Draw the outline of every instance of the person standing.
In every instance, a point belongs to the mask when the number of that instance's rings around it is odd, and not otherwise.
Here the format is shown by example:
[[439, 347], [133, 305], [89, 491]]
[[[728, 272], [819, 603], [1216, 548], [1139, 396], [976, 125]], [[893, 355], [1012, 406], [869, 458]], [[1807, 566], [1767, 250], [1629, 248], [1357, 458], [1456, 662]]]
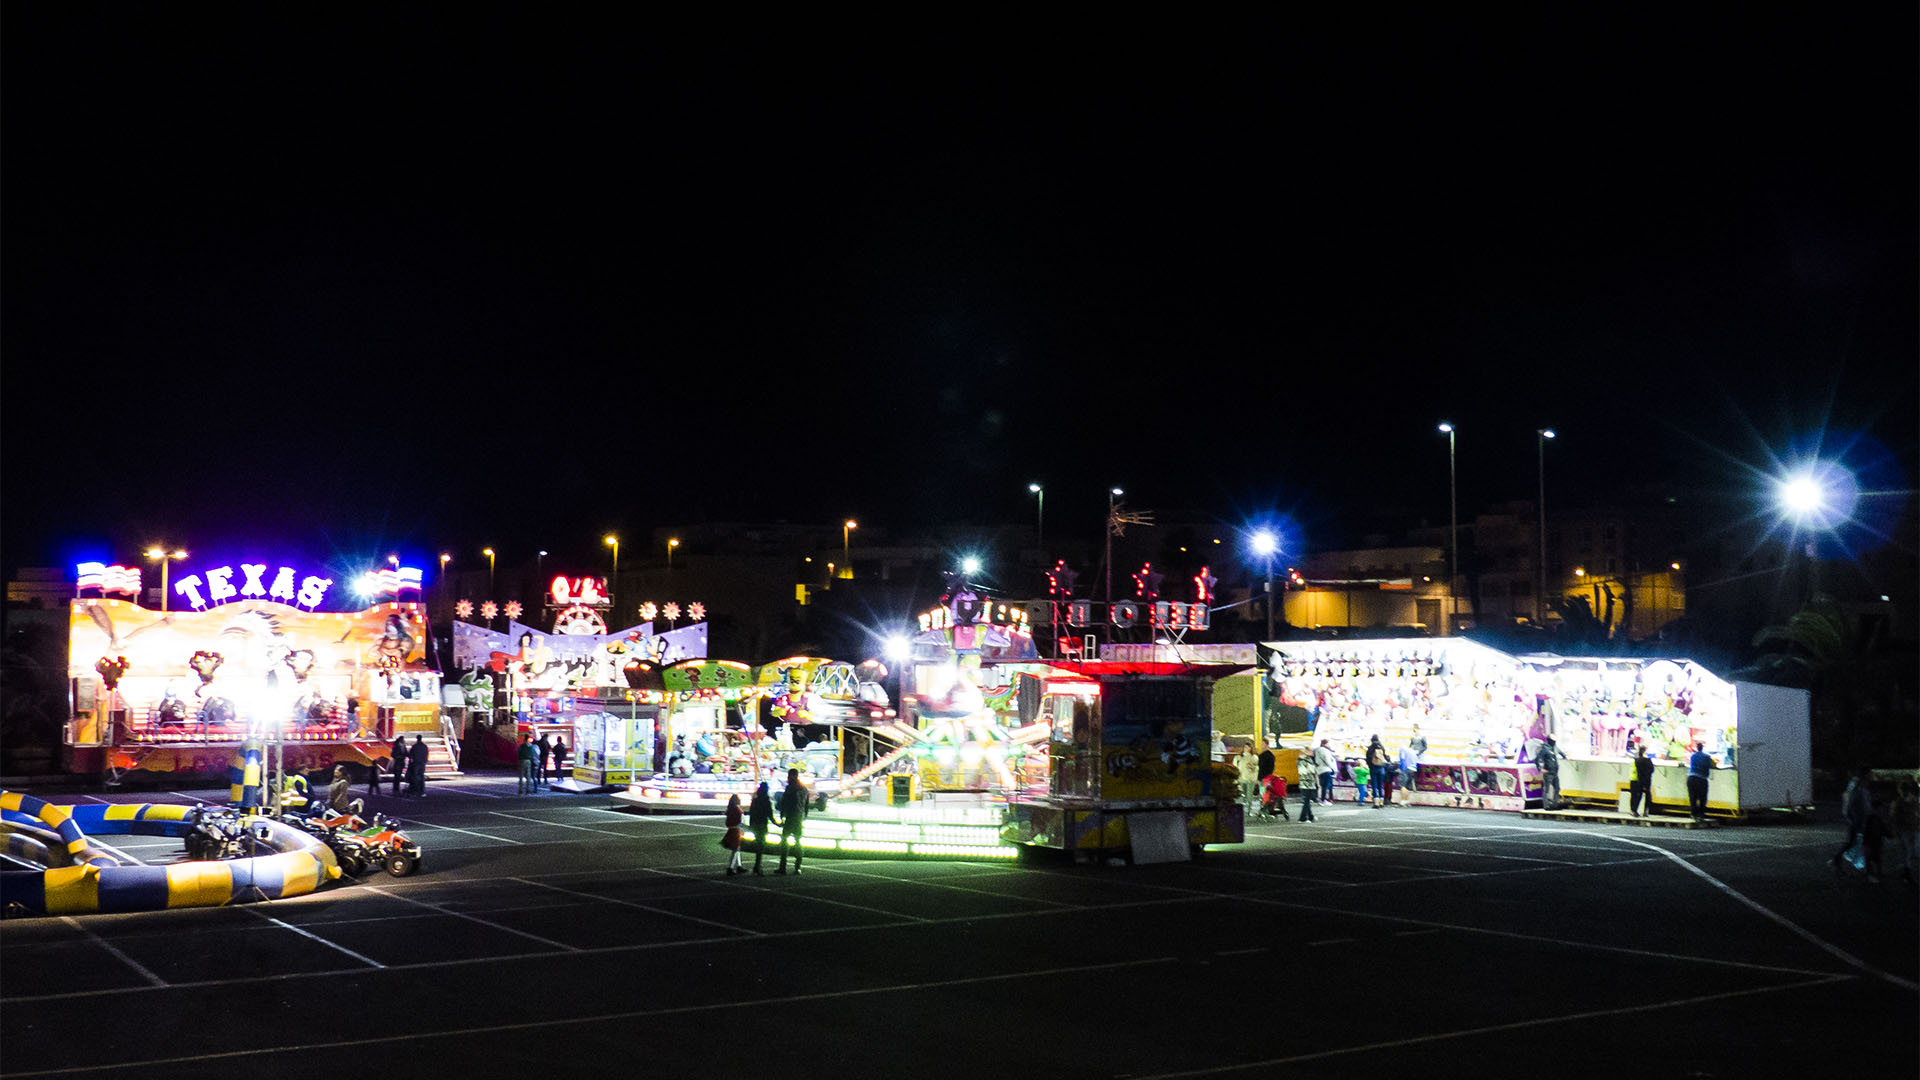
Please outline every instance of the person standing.
[[790, 846], [794, 859], [794, 874], [801, 873], [802, 851], [801, 847], [805, 817], [808, 810], [808, 791], [801, 782], [797, 768], [789, 768], [786, 786], [779, 801], [781, 836], [780, 864], [775, 871], [775, 875], [786, 874], [785, 866]]
[[350, 780], [343, 765], [336, 764], [334, 770], [329, 789], [328, 807], [336, 813], [347, 813], [350, 795]]
[[1263, 782], [1275, 772], [1276, 762], [1275, 755], [1271, 746], [1264, 746], [1257, 758], [1258, 771], [1257, 780]]
[[390, 751], [390, 768], [393, 774], [392, 793], [395, 797], [401, 796], [404, 777], [407, 770], [408, 756], [404, 735], [396, 735]]
[[1371, 739], [1365, 753], [1365, 760], [1371, 779], [1372, 807], [1383, 808], [1390, 781], [1387, 772], [1389, 761], [1388, 755], [1377, 733]]
[[407, 761], [407, 777], [409, 790], [415, 797], [424, 797], [428, 749], [421, 735], [417, 734], [409, 749]]
[[1537, 750], [1536, 762], [1541, 770], [1542, 782], [1542, 805], [1545, 810], [1559, 810], [1560, 801], [1559, 764], [1561, 756], [1553, 735], [1547, 734]]
[[1259, 805], [1259, 786], [1258, 759], [1250, 745], [1242, 748], [1233, 760], [1243, 804], [1250, 813]]
[[522, 735], [522, 741], [517, 750], [518, 783], [517, 794], [529, 794], [534, 790], [533, 771], [536, 767], [537, 750], [530, 732]]
[[1847, 830], [1846, 840], [1831, 860], [1837, 871], [1843, 868], [1843, 861], [1856, 840], [1860, 839], [1873, 810], [1869, 782], [1869, 769], [1863, 765], [1856, 767], [1842, 796], [1842, 811]]
[[731, 853], [725, 873], [730, 876], [743, 872], [742, 858], [740, 851], [742, 842], [741, 827], [743, 816], [739, 796], [735, 794], [730, 797], [726, 812], [725, 821], [726, 829], [722, 839], [722, 846], [728, 848]]
[[556, 736], [553, 745], [553, 780], [557, 782], [564, 778], [565, 760], [569, 748], [562, 737]]
[[1418, 767], [1418, 755], [1410, 744], [1403, 747], [1399, 754], [1398, 769], [1398, 805], [1411, 806], [1411, 796]]
[[1688, 760], [1689, 774], [1687, 780], [1691, 813], [1695, 821], [1704, 821], [1707, 814], [1707, 803], [1710, 778], [1714, 763], [1713, 758], [1704, 751], [1704, 743], [1697, 742]]
[[546, 777], [552, 754], [551, 744], [546, 734], [542, 733], [535, 744], [536, 768], [534, 772], [534, 787], [536, 791], [540, 790], [545, 784]]
[[1369, 806], [1371, 771], [1364, 758], [1354, 760], [1350, 766], [1350, 776], [1356, 787], [1356, 807]]
[[765, 782], [760, 782], [751, 799], [748, 818], [750, 826], [756, 837], [756, 857], [752, 873], [762, 875], [761, 864], [773, 819], [773, 807], [769, 792], [769, 785]]
[[1319, 789], [1319, 782], [1315, 754], [1309, 750], [1297, 754], [1296, 769], [1302, 801], [1300, 819], [1304, 823], [1315, 821], [1312, 809]]
[[1412, 737], [1409, 744], [1417, 758], [1423, 755], [1428, 751], [1428, 742], [1417, 723], [1412, 726]]
[[1639, 817], [1650, 817], [1652, 804], [1651, 789], [1655, 768], [1655, 764], [1645, 744], [1641, 743], [1636, 748], [1636, 753], [1632, 761], [1633, 777], [1629, 787], [1629, 798], [1630, 814]]
[[1314, 765], [1316, 771], [1320, 802], [1331, 803], [1332, 799], [1336, 761], [1328, 739], [1323, 738], [1313, 752]]
[[368, 795], [369, 799], [378, 793], [381, 773], [379, 758], [370, 756], [368, 764]]

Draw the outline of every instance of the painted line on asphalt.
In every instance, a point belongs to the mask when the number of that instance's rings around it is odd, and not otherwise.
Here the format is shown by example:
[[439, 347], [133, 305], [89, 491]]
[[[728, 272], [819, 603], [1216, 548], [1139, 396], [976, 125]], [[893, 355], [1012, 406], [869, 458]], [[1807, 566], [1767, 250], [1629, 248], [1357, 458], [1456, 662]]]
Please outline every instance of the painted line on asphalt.
[[1078, 975], [1174, 963], [1179, 958], [1168, 956], [1153, 958], [871, 987], [867, 987], [749, 1000], [731, 1000], [706, 1004], [661, 1007], [545, 1020], [487, 1024], [350, 1039], [266, 1047], [5, 1073], [15, 1077], [67, 1075], [113, 1070], [227, 1060], [263, 1054], [290, 1053], [382, 1045], [487, 1033], [547, 1030], [557, 1028], [713, 1012], [729, 1013], [733, 1010], [857, 998], [1068, 975]]
[[945, 889], [990, 897], [1005, 900], [1016, 900], [1049, 905], [1061, 909], [1073, 909], [1079, 907], [1069, 902], [1014, 895], [920, 879], [899, 878], [889, 875], [849, 870], [839, 866], [821, 866], [816, 862], [816, 868], [826, 872], [924, 887]]
[[1306, 942], [1306, 947], [1314, 947], [1338, 944], [1351, 943], [1357, 939], [1350, 937], [1335, 938]]
[[1214, 955], [1219, 956], [1233, 956], [1250, 955], [1267, 952], [1269, 947], [1257, 947], [1251, 948], [1232, 950], [1226, 950], [1216, 951]]
[[1589, 834], [1655, 851], [1711, 884], [1744, 905], [1847, 964], [1867, 974], [1909, 991], [1920, 991], [1920, 984], [1873, 966], [1808, 931], [1742, 893], [1678, 855], [1656, 845], [1626, 837], [1601, 834]]
[[[837, 907], [843, 907], [868, 913], [882, 915], [895, 920], [906, 920], [910, 923], [926, 923], [934, 920], [919, 916], [814, 895], [811, 890], [823, 887], [817, 884], [810, 884], [808, 892], [778, 889], [770, 884], [760, 884], [741, 882], [735, 888], [767, 893], [776, 893]], [[693, 881], [705, 884], [709, 879], [689, 874], [677, 873], [667, 869], [646, 868], [646, 872], [682, 880]], [[720, 891], [692, 894], [696, 896], [720, 895]], [[827, 883], [824, 887], [829, 888], [836, 887], [833, 883]], [[900, 922], [882, 925], [899, 926]], [[757, 873], [750, 876], [765, 876]], [[760, 936], [775, 936], [764, 933]]]
[[130, 956], [83, 924], [72, 916], [63, 916], [61, 921], [76, 929], [103, 949], [121, 961], [145, 979], [154, 987], [164, 988], [170, 985], [152, 971], [131, 958]]
[[1607, 1009], [1602, 1009], [1450, 1031], [1209, 1068], [1131, 1076], [1131, 1080], [1176, 1080], [1189, 1077], [1214, 1076], [1253, 1070], [1269, 1070], [1281, 1066], [1348, 1055], [1585, 1020], [1624, 1015], [1833, 984], [1854, 979], [1853, 975], [1828, 975], [1823, 977], [1774, 986], [1745, 989]]
[[524, 931], [439, 905], [409, 897], [385, 889], [368, 886], [362, 886], [367, 891], [378, 895], [390, 897], [438, 911], [443, 914], [463, 919], [522, 937], [569, 952], [579, 952], [578, 948]]
[[575, 896], [636, 909], [668, 917], [731, 931], [747, 937], [765, 937], [763, 932], [669, 910], [641, 903], [576, 891], [559, 886], [517, 877], [503, 879]]
[[270, 923], [331, 948], [376, 969], [386, 969], [385, 965], [346, 947], [248, 906], [242, 905], [241, 909]]
[[522, 821], [550, 827], [580, 831], [610, 836], [616, 836], [632, 839], [632, 834], [550, 821], [525, 815], [496, 811], [487, 811], [490, 815]]
[[424, 829], [437, 829], [455, 832], [517, 846], [522, 845], [519, 841], [446, 825], [439, 825], [421, 821], [417, 819], [403, 818], [395, 816], [394, 820], [403, 824], [414, 825]]

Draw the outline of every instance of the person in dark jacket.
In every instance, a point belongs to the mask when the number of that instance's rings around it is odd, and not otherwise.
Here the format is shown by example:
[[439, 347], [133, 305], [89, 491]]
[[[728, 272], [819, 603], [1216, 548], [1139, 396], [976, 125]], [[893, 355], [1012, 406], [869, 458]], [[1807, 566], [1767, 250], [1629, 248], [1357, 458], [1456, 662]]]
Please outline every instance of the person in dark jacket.
[[392, 794], [397, 797], [401, 795], [404, 776], [407, 770], [408, 759], [407, 746], [403, 735], [397, 735], [391, 747], [389, 767], [393, 773]]
[[536, 762], [536, 768], [534, 772], [534, 787], [536, 791], [541, 789], [545, 783], [547, 772], [552, 756], [552, 746], [546, 734], [542, 733], [535, 744]]
[[1633, 778], [1629, 786], [1629, 805], [1631, 814], [1640, 817], [1649, 817], [1651, 812], [1651, 787], [1656, 766], [1648, 751], [1647, 746], [1643, 743], [1637, 747], [1633, 762]]
[[1553, 735], [1547, 734], [1536, 753], [1536, 761], [1541, 772], [1542, 782], [1542, 809], [1555, 810], [1561, 808], [1559, 767], [1562, 756]]
[[416, 734], [414, 741], [408, 749], [407, 766], [407, 779], [410, 792], [415, 796], [424, 797], [428, 749], [421, 736]]
[[773, 805], [769, 793], [769, 785], [765, 782], [761, 782], [752, 797], [749, 812], [749, 823], [757, 841], [753, 873], [757, 875], [762, 874], [761, 865], [765, 845], [768, 841], [773, 817]]
[[381, 773], [380, 760], [376, 757], [370, 757], [368, 771], [368, 797], [370, 798], [378, 793]]
[[522, 740], [517, 749], [516, 756], [518, 775], [517, 794], [526, 794], [534, 791], [533, 778], [533, 771], [537, 766], [537, 749], [530, 734], [522, 734]]
[[787, 782], [779, 801], [781, 836], [780, 865], [775, 869], [775, 874], [786, 874], [785, 866], [790, 846], [794, 860], [794, 874], [800, 874], [802, 853], [801, 846], [805, 816], [808, 810], [809, 792], [801, 782], [797, 768], [789, 768]]
[[565, 759], [569, 748], [562, 737], [556, 737], [552, 745], [553, 763], [553, 780], [557, 782], [565, 777]]
[[1687, 781], [1691, 813], [1695, 821], [1705, 821], [1707, 813], [1710, 778], [1715, 764], [1713, 758], [1705, 752], [1703, 743], [1696, 743], [1688, 760], [1689, 771]]

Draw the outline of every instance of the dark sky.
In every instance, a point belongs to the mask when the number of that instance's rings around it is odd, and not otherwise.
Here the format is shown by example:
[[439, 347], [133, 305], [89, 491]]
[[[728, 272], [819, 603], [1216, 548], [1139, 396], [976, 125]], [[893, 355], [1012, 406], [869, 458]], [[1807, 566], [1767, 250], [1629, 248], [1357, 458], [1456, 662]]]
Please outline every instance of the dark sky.
[[1139, 506], [1234, 521], [1278, 509], [1317, 547], [1446, 515], [1446, 447], [1434, 424], [1457, 423], [1462, 511], [1533, 493], [1536, 427], [1554, 426], [1549, 501], [1575, 503], [1631, 485], [1753, 486], [1753, 470], [1822, 439], [1912, 488], [1916, 445], [1916, 92], [1914, 11], [1546, 16], [1091, 25], [738, 25], [697, 32], [524, 10], [514, 14], [10, 4], [4, 23], [4, 487], [0, 501], [7, 567], [68, 562], [80, 550], [132, 560], [149, 541], [289, 543], [317, 551], [595, 550], [598, 536], [714, 518], [835, 522], [849, 515], [905, 532], [949, 522], [1030, 521], [1029, 480], [1048, 483], [1048, 531], [1094, 536], [1112, 483]]

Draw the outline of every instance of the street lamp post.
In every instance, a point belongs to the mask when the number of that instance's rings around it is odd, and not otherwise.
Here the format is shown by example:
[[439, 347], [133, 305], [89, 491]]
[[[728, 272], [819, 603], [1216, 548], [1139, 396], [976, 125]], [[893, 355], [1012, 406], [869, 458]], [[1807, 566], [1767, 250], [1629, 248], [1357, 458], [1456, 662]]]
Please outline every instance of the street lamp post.
[[186, 557], [188, 552], [179, 549], [168, 551], [156, 545], [145, 552], [147, 558], [161, 561], [162, 572], [162, 613], [169, 611], [169, 577], [170, 563]]
[[1538, 509], [1539, 555], [1538, 590], [1536, 597], [1535, 625], [1544, 625], [1545, 597], [1547, 577], [1547, 537], [1544, 498], [1544, 443], [1557, 437], [1555, 431], [1549, 428], [1537, 429], [1538, 467]]
[[1264, 558], [1266, 581], [1266, 640], [1272, 642], [1274, 635], [1273, 557], [1279, 546], [1277, 537], [1269, 530], [1263, 529], [1253, 535], [1253, 550]]
[[1036, 544], [1041, 550], [1041, 559], [1043, 566], [1045, 561], [1044, 540], [1044, 486], [1034, 481], [1028, 487], [1030, 492], [1036, 495], [1038, 504], [1037, 515]]
[[543, 580], [544, 576], [543, 564], [548, 552], [544, 550], [537, 551], [536, 572], [536, 580], [538, 585], [543, 589], [547, 588], [547, 583]]
[[670, 538], [667, 542], [667, 568], [670, 572], [672, 564], [672, 556], [675, 549], [680, 545], [680, 541], [676, 538]]
[[850, 519], [843, 522], [843, 555], [841, 576], [846, 579], [852, 579], [853, 575], [850, 558], [850, 532], [858, 527], [857, 521]]
[[1448, 589], [1450, 605], [1449, 623], [1445, 633], [1451, 636], [1457, 623], [1458, 549], [1457, 483], [1455, 429], [1451, 422], [1443, 422], [1437, 427], [1440, 432], [1447, 434], [1449, 446], [1450, 514], [1449, 570]]
[[617, 535], [609, 534], [604, 538], [604, 543], [612, 548], [612, 569], [608, 583], [608, 616], [617, 626], [617, 603], [615, 594], [617, 586], [618, 561], [619, 541]]
[[1111, 625], [1112, 599], [1112, 565], [1111, 544], [1114, 528], [1114, 500], [1124, 494], [1123, 489], [1112, 486], [1109, 497], [1109, 511], [1105, 526], [1105, 597], [1109, 615], [1109, 625]]

